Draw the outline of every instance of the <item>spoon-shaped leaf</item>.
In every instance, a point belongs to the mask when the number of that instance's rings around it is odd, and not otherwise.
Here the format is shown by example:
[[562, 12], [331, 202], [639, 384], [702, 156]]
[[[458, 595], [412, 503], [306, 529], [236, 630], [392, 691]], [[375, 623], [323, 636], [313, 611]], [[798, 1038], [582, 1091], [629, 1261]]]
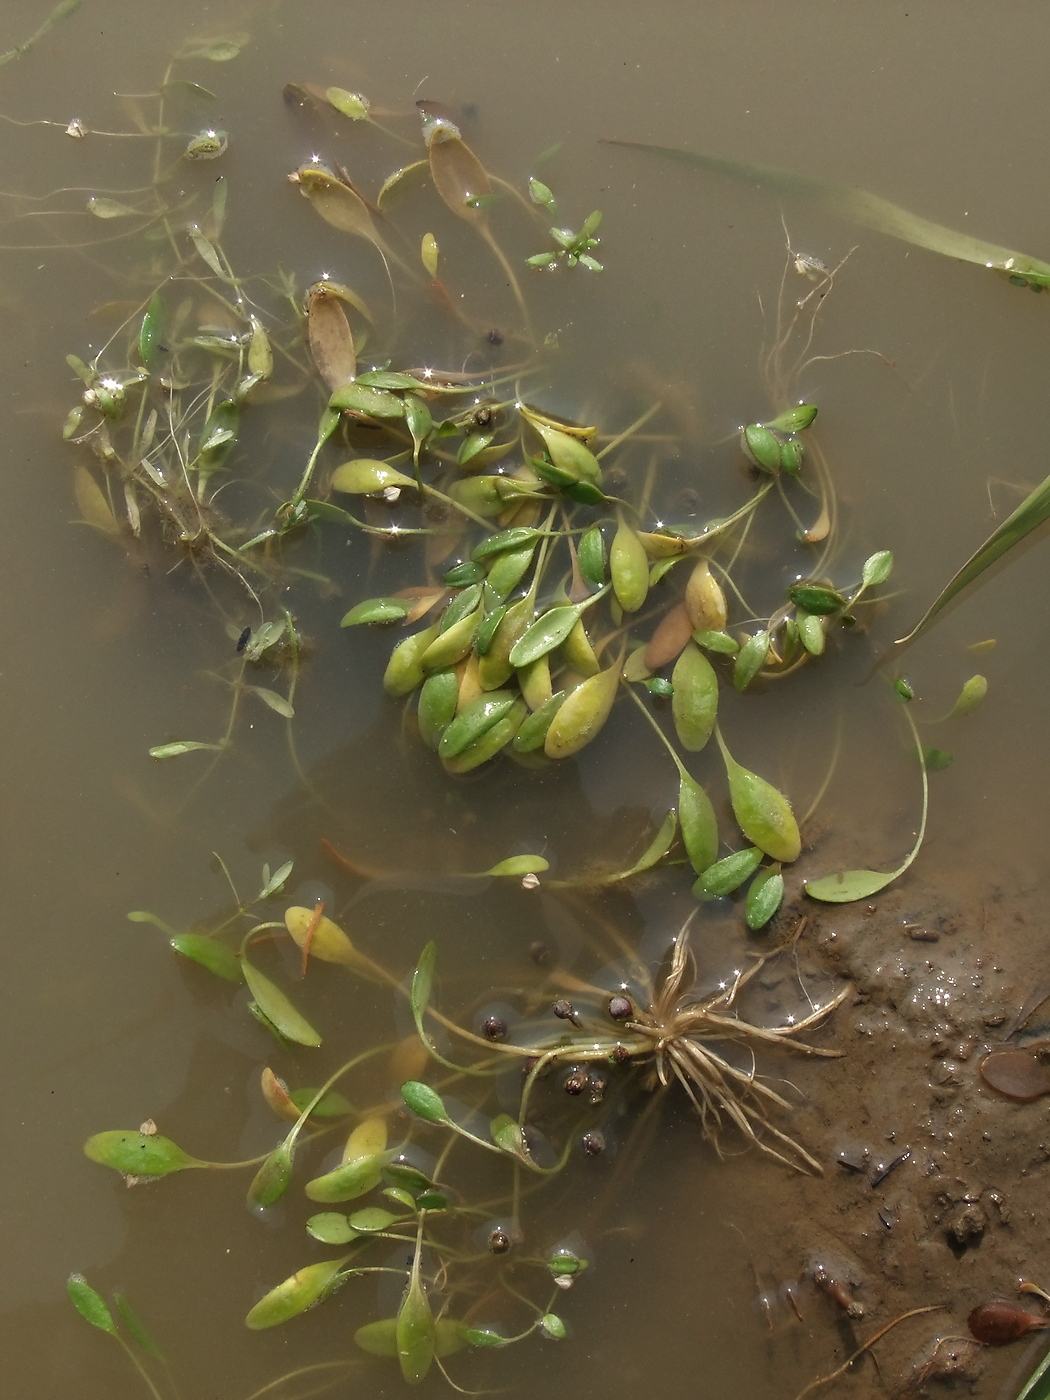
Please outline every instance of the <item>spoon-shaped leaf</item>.
[[67, 1281], [67, 1292], [78, 1313], [93, 1326], [112, 1335], [117, 1336], [117, 1327], [107, 1304], [100, 1294], [87, 1283], [83, 1275], [75, 1273], [70, 1275]]
[[544, 741], [544, 751], [549, 758], [560, 759], [573, 755], [594, 739], [607, 720], [617, 696], [622, 656], [612, 666], [585, 680], [568, 695], [552, 719]]
[[536, 855], [525, 854], [505, 859], [488, 869], [484, 874], [488, 876], [511, 877], [542, 873], [549, 869], [549, 862], [542, 857]]
[[310, 353], [319, 374], [330, 390], [334, 391], [354, 380], [357, 370], [356, 352], [350, 325], [340, 300], [324, 282], [313, 285], [307, 292], [307, 324]]
[[241, 983], [244, 979], [241, 963], [231, 948], [213, 938], [197, 934], [188, 933], [176, 935], [170, 939], [170, 946], [177, 952], [216, 975], [235, 983]]
[[763, 859], [763, 852], [755, 845], [744, 850], [735, 852], [711, 865], [703, 873], [694, 888], [694, 893], [700, 896], [720, 897], [730, 894], [755, 872]]
[[285, 1038], [306, 1046], [316, 1047], [321, 1044], [321, 1037], [299, 1012], [283, 992], [242, 955], [241, 961], [245, 980], [257, 1005], [264, 1015]]
[[397, 645], [392, 653], [383, 677], [383, 685], [387, 694], [395, 698], [409, 694], [424, 681], [422, 658], [441, 631], [438, 623], [405, 639]]
[[509, 651], [509, 660], [512, 667], [519, 668], [526, 667], [546, 655], [566, 640], [585, 610], [604, 593], [604, 589], [577, 604], [553, 606], [529, 625]]
[[984, 676], [977, 674], [970, 678], [964, 685], [950, 712], [949, 717], [958, 717], [969, 713], [981, 703], [987, 694], [988, 682]]
[[365, 624], [386, 624], [404, 619], [411, 610], [413, 601], [405, 598], [381, 597], [362, 601], [345, 614], [340, 623], [341, 628]]
[[690, 640], [682, 651], [672, 673], [672, 713], [679, 740], [685, 749], [696, 752], [702, 750], [708, 742], [716, 722], [718, 701], [718, 678], [705, 654]]
[[508, 690], [485, 691], [462, 710], [451, 722], [445, 730], [438, 744], [438, 753], [441, 758], [451, 758], [459, 754], [507, 714], [517, 701], [515, 693]]
[[290, 1182], [293, 1168], [293, 1145], [286, 1139], [266, 1158], [253, 1179], [248, 1191], [247, 1198], [250, 1207], [265, 1208], [275, 1203], [285, 1192]]
[[729, 753], [720, 733], [716, 728], [716, 736], [726, 768], [734, 816], [747, 839], [775, 860], [790, 863], [798, 858], [801, 848], [799, 829], [787, 799], [767, 781], [738, 764]]
[[714, 170], [747, 181], [778, 195], [796, 196], [812, 202], [838, 216], [940, 254], [995, 269], [1044, 287], [1050, 284], [1050, 264], [928, 221], [878, 196], [857, 188], [780, 169], [685, 150], [616, 140], [608, 143], [631, 147], [703, 169]]
[[336, 1212], [323, 1212], [311, 1216], [306, 1223], [307, 1232], [321, 1243], [336, 1245], [343, 1245], [351, 1242], [358, 1237], [358, 1232], [350, 1225], [346, 1216]]
[[275, 1287], [251, 1309], [244, 1321], [250, 1330], [260, 1330], [280, 1324], [301, 1313], [322, 1299], [349, 1256], [333, 1260], [327, 1260], [304, 1267]]
[[784, 891], [784, 882], [778, 863], [757, 872], [749, 888], [745, 904], [745, 916], [748, 927], [755, 931], [765, 926], [774, 915], [782, 902]]
[[413, 974], [410, 990], [410, 1005], [417, 1032], [425, 1044], [427, 1040], [423, 1019], [432, 994], [437, 954], [437, 942], [432, 940], [425, 945]]
[[422, 1221], [421, 1217], [409, 1284], [397, 1316], [396, 1325], [396, 1337], [398, 1357], [403, 1377], [410, 1384], [419, 1383], [425, 1378], [433, 1361], [436, 1340], [435, 1321], [420, 1274]]
[[397, 1318], [386, 1318], [365, 1325], [357, 1329], [354, 1335], [355, 1344], [370, 1354], [387, 1358], [394, 1358], [398, 1355], [397, 1332]]
[[719, 843], [718, 836], [717, 819], [711, 801], [702, 786], [685, 771], [680, 769], [678, 816], [684, 846], [694, 871], [700, 876], [715, 863]]
[[84, 1152], [89, 1159], [125, 1174], [145, 1177], [166, 1175], [186, 1169], [207, 1165], [188, 1154], [172, 1140], [158, 1134], [149, 1135], [133, 1131], [110, 1130], [95, 1134], [85, 1143]]
[[635, 612], [644, 604], [649, 588], [649, 569], [648, 558], [644, 546], [635, 531], [621, 520], [611, 547], [609, 561], [612, 584], [617, 601], [626, 612]]
[[342, 929], [323, 914], [318, 919], [316, 910], [298, 906], [290, 906], [285, 912], [284, 921], [289, 933], [297, 945], [302, 950], [309, 936], [309, 955], [322, 961], [350, 966], [359, 964], [361, 960], [351, 941]]
[[325, 1204], [338, 1203], [358, 1198], [373, 1190], [382, 1179], [382, 1169], [397, 1156], [392, 1150], [367, 1156], [355, 1157], [330, 1171], [306, 1183], [305, 1192], [309, 1199]]
[[415, 480], [384, 462], [368, 459], [359, 459], [341, 464], [332, 474], [331, 484], [333, 490], [353, 494], [371, 494], [382, 491], [390, 486], [415, 487]]
[[402, 1097], [410, 1109], [420, 1117], [429, 1122], [438, 1123], [449, 1123], [449, 1116], [441, 1096], [427, 1084], [417, 1081], [409, 1081], [401, 1086]]
[[487, 204], [492, 192], [490, 179], [479, 159], [463, 140], [457, 128], [449, 121], [428, 122], [425, 128], [431, 177], [437, 193], [451, 211], [468, 222], [477, 223], [485, 221]]

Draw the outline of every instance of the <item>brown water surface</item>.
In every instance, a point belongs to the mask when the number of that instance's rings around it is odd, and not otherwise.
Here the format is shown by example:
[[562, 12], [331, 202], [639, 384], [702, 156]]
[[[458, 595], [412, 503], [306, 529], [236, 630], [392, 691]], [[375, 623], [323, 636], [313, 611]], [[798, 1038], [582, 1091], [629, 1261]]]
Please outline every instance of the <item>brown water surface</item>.
[[[486, 886], [467, 898], [445, 873], [481, 869], [515, 850], [547, 850], [564, 873], [605, 852], [633, 859], [640, 834], [674, 802], [675, 775], [624, 707], [579, 761], [539, 774], [507, 766], [457, 785], [403, 731], [378, 686], [389, 638], [339, 634], [338, 617], [373, 587], [369, 546], [358, 536], [318, 556], [340, 593], [300, 588], [293, 603], [314, 647], [297, 700], [300, 779], [276, 715], [245, 712], [232, 753], [197, 787], [206, 759], [150, 760], [150, 745], [222, 730], [224, 691], [206, 675], [228, 662], [232, 643], [191, 573], [133, 557], [76, 520], [62, 421], [81, 390], [63, 357], [93, 353], [116, 327], [98, 305], [145, 295], [142, 245], [116, 242], [121, 228], [79, 212], [88, 194], [149, 182], [148, 142], [64, 135], [71, 118], [97, 130], [133, 130], [117, 93], [147, 93], [185, 39], [243, 29], [251, 41], [233, 63], [189, 63], [180, 72], [218, 93], [205, 119], [230, 131], [229, 154], [186, 175], [187, 188], [222, 172], [230, 185], [226, 254], [248, 276], [285, 268], [300, 287], [328, 272], [387, 310], [385, 277], [371, 250], [324, 226], [284, 178], [319, 145], [371, 190], [408, 154], [364, 127], [303, 124], [281, 99], [285, 82], [337, 83], [399, 113], [424, 94], [464, 115], [464, 134], [489, 167], [520, 186], [540, 153], [564, 143], [543, 171], [573, 225], [600, 207], [603, 271], [529, 282], [537, 326], [560, 340], [534, 398], [550, 410], [617, 429], [659, 393], [696, 424], [675, 468], [685, 480], [740, 426], [771, 411], [757, 367], [786, 258], [783, 213], [792, 248], [833, 264], [847, 254], [797, 393], [821, 405], [820, 429], [843, 509], [842, 577], [877, 548], [895, 552], [894, 599], [874, 631], [883, 642], [907, 629], [962, 560], [1043, 476], [1050, 298], [733, 183], [602, 144], [603, 137], [685, 146], [857, 184], [951, 227], [1050, 257], [1038, 137], [1050, 125], [1045, 12], [1015, 3], [654, 3], [476, 0], [229, 3], [88, 0], [1, 74], [0, 188], [15, 196], [71, 189], [62, 221], [7, 198], [0, 209], [5, 619], [3, 804], [5, 1113], [0, 1305], [5, 1394], [16, 1400], [107, 1400], [141, 1393], [123, 1357], [75, 1316], [63, 1293], [70, 1271], [127, 1291], [164, 1346], [186, 1400], [233, 1400], [298, 1367], [352, 1353], [352, 1329], [378, 1314], [371, 1282], [273, 1333], [247, 1333], [242, 1317], [263, 1290], [323, 1252], [304, 1237], [298, 1196], [263, 1224], [242, 1208], [244, 1178], [196, 1172], [132, 1192], [80, 1154], [90, 1132], [152, 1119], [191, 1151], [229, 1160], [269, 1150], [276, 1132], [256, 1089], [264, 1063], [314, 1083], [318, 1072], [278, 1050], [226, 989], [168, 954], [159, 933], [124, 916], [144, 907], [183, 929], [229, 902], [214, 850], [246, 888], [265, 861], [297, 860], [290, 893], [346, 899], [347, 882], [318, 851], [321, 837], [376, 867], [437, 876], [381, 889], [352, 913], [354, 938], [404, 975], [428, 936], [439, 939], [449, 1003], [471, 1007], [526, 973], [528, 944], [542, 937], [572, 964], [580, 931], [550, 897]], [[564, 1302], [573, 1338], [463, 1359], [457, 1383], [521, 1395], [784, 1397], [844, 1356], [831, 1314], [770, 1334], [757, 1303], [766, 1248], [781, 1229], [776, 1165], [752, 1152], [719, 1160], [685, 1112], [667, 1114], [640, 1148], [580, 1169], [538, 1213], [546, 1245], [581, 1229], [597, 1265]], [[907, 672], [930, 717], [944, 713], [970, 673], [989, 676], [989, 700], [965, 722], [926, 731], [956, 762], [934, 778], [929, 837], [918, 868], [926, 890], [1041, 889], [1048, 819], [1046, 582], [1050, 559], [1039, 542], [907, 655]], [[867, 642], [736, 710], [726, 737], [805, 810], [822, 782], [839, 725], [842, 753], [818, 817], [820, 869], [898, 863], [918, 824], [919, 776], [884, 686], [863, 685], [873, 651]], [[321, 977], [302, 1002], [351, 1047], [407, 1033], [387, 992]], [[587, 904], [657, 958], [692, 903], [681, 879]], [[450, 280], [498, 327], [515, 315], [495, 263], [435, 204], [430, 211]], [[287, 476], [313, 442], [316, 404], [290, 399], [284, 426], [253, 444], [262, 471]], [[451, 341], [436, 315], [401, 328], [399, 364], [438, 360]], [[729, 971], [744, 950], [738, 919], [712, 915], [704, 954]], [[47, 5], [8, 0], [0, 16], [0, 51], [34, 31]], [[399, 1394], [395, 1368], [353, 1355], [355, 1393]], [[415, 580], [412, 554], [379, 565], [383, 587]], [[718, 515], [738, 481], [704, 478], [705, 508]], [[813, 1097], [835, 1069], [818, 1066], [798, 1079]], [[786, 580], [752, 574], [771, 609]], [[965, 647], [994, 636], [996, 649], [975, 659]]]

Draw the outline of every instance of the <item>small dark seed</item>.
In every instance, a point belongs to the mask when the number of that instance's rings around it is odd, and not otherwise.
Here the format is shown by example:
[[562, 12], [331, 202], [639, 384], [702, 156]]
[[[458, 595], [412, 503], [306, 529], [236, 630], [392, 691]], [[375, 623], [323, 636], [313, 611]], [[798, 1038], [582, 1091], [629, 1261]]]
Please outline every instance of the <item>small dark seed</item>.
[[493, 413], [491, 408], [485, 404], [476, 409], [472, 417], [472, 421], [475, 427], [482, 428], [489, 426], [493, 419]]
[[506, 1037], [508, 1028], [506, 1023], [501, 1019], [495, 1016], [489, 1016], [483, 1023], [481, 1028], [483, 1036], [489, 1041], [499, 1041]]
[[529, 956], [533, 962], [540, 966], [545, 965], [550, 962], [551, 958], [550, 951], [546, 944], [538, 941], [531, 944], [529, 951]]
[[590, 1103], [596, 1105], [602, 1102], [606, 1091], [608, 1082], [603, 1076], [593, 1074], [589, 1077]]
[[488, 1246], [491, 1252], [495, 1254], [505, 1254], [510, 1248], [511, 1242], [507, 1234], [501, 1229], [497, 1227], [491, 1233], [489, 1237]]
[[588, 1075], [582, 1071], [574, 1071], [565, 1079], [563, 1087], [566, 1093], [575, 1096], [580, 1094], [588, 1087], [589, 1081]]
[[627, 1063], [630, 1059], [630, 1053], [626, 1047], [618, 1044], [614, 1048], [610, 1057], [618, 1064], [622, 1064]]
[[496, 329], [489, 330], [485, 337], [486, 341], [492, 346], [497, 347], [502, 346], [504, 338], [500, 331]]
[[620, 994], [611, 996], [608, 1006], [608, 1013], [613, 1020], [624, 1020], [633, 1015], [634, 1010], [632, 1002], [627, 996]]
[[605, 1149], [604, 1135], [598, 1130], [593, 1130], [584, 1134], [581, 1140], [584, 1151], [591, 1156], [597, 1156]]
[[575, 1025], [579, 1024], [577, 1014], [573, 1005], [570, 1001], [563, 999], [559, 999], [553, 1003], [552, 1008], [553, 1014], [560, 1019], [567, 1020]]

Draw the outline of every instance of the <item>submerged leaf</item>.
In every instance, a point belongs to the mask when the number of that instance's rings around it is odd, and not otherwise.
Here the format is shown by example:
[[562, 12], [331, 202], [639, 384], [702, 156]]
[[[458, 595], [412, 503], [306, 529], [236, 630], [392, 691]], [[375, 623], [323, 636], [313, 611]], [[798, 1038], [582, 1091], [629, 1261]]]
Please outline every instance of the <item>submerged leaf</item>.
[[715, 731], [726, 768], [734, 816], [747, 839], [775, 860], [790, 863], [798, 858], [801, 848], [801, 840], [797, 824], [787, 799], [767, 781], [738, 764], [728, 752], [720, 733]]
[[268, 1156], [258, 1170], [249, 1188], [247, 1198], [250, 1207], [268, 1208], [283, 1196], [291, 1180], [293, 1165], [293, 1147], [286, 1139]]
[[585, 680], [569, 693], [553, 717], [544, 741], [544, 751], [549, 758], [563, 759], [576, 753], [594, 739], [606, 722], [617, 696], [619, 686], [621, 661], [619, 660], [608, 668]]
[[240, 983], [244, 980], [241, 962], [231, 948], [211, 937], [190, 933], [176, 935], [170, 939], [170, 946], [176, 951], [216, 975], [234, 983]]
[[309, 1199], [322, 1203], [339, 1203], [358, 1198], [373, 1190], [381, 1182], [383, 1169], [396, 1155], [392, 1150], [353, 1158], [330, 1171], [306, 1183], [304, 1190]]
[[718, 678], [706, 655], [690, 640], [685, 646], [672, 672], [672, 712], [679, 741], [686, 750], [697, 752], [704, 748], [713, 732], [717, 716], [718, 698]]
[[988, 682], [984, 676], [977, 674], [970, 678], [964, 685], [950, 712], [949, 717], [958, 717], [969, 713], [981, 703], [987, 694]]
[[755, 932], [765, 926], [778, 910], [782, 901], [784, 892], [784, 882], [778, 863], [757, 872], [749, 888], [745, 905], [745, 915], [747, 926]]
[[309, 955], [321, 961], [349, 966], [360, 964], [361, 960], [348, 936], [336, 923], [323, 914], [318, 917], [317, 910], [301, 906], [291, 906], [284, 913], [285, 926], [299, 948], [304, 949], [308, 945]]
[[321, 1037], [299, 1012], [284, 993], [268, 978], [250, 963], [243, 955], [241, 961], [244, 976], [255, 1002], [265, 1016], [285, 1038], [306, 1046], [315, 1047], [321, 1045]]
[[702, 786], [683, 769], [680, 773], [678, 816], [684, 846], [694, 871], [700, 876], [714, 864], [718, 849], [718, 835], [717, 820], [712, 803]]
[[304, 1267], [273, 1289], [251, 1309], [245, 1320], [246, 1326], [252, 1330], [260, 1330], [280, 1324], [301, 1313], [322, 1299], [345, 1262], [345, 1258], [327, 1260]]
[[867, 898], [883, 889], [897, 877], [897, 872], [886, 873], [867, 870], [850, 870], [811, 881], [806, 881], [804, 887], [807, 895], [823, 902], [844, 903]]
[[733, 853], [708, 867], [702, 875], [693, 892], [714, 897], [722, 897], [733, 892], [756, 871], [763, 858], [763, 853], [756, 845], [744, 850]]

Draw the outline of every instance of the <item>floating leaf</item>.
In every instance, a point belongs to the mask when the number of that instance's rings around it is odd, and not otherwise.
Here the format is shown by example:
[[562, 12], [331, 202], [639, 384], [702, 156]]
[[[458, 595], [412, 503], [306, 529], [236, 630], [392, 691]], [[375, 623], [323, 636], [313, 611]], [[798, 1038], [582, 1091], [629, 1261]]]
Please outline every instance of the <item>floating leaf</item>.
[[887, 580], [892, 570], [894, 559], [891, 551], [885, 550], [871, 555], [865, 562], [862, 569], [862, 582], [866, 587], [879, 585]]
[[780, 441], [768, 427], [760, 424], [751, 424], [744, 428], [741, 435], [741, 445], [745, 454], [755, 466], [766, 472], [775, 473], [780, 469]]
[[350, 939], [338, 925], [323, 914], [318, 918], [316, 910], [301, 906], [291, 906], [284, 913], [285, 926], [298, 947], [304, 949], [309, 936], [309, 955], [321, 961], [349, 966], [360, 965], [361, 960]]
[[727, 750], [720, 733], [716, 730], [716, 735], [727, 771], [732, 807], [739, 826], [748, 840], [775, 860], [789, 863], [799, 858], [801, 841], [797, 824], [787, 800], [779, 791], [759, 776], [737, 764]]
[[307, 1233], [322, 1243], [333, 1245], [343, 1245], [351, 1242], [358, 1237], [358, 1232], [350, 1226], [347, 1217], [340, 1213], [327, 1212], [311, 1215], [306, 1224]]
[[564, 1340], [567, 1336], [567, 1329], [565, 1323], [559, 1316], [552, 1313], [547, 1313], [540, 1318], [540, 1329], [545, 1337], [552, 1340]]
[[715, 861], [718, 848], [718, 836], [717, 819], [711, 801], [702, 786], [683, 769], [680, 773], [678, 816], [684, 846], [694, 871], [701, 876]]
[[229, 947], [213, 938], [191, 933], [174, 935], [170, 940], [170, 946], [176, 951], [216, 975], [234, 983], [240, 983], [244, 980], [241, 962]]
[[510, 1155], [518, 1157], [523, 1156], [525, 1149], [523, 1134], [516, 1120], [505, 1112], [492, 1119], [490, 1123], [490, 1135], [495, 1145]]
[[352, 1214], [348, 1219], [349, 1225], [356, 1231], [363, 1233], [371, 1233], [386, 1230], [397, 1218], [390, 1212], [378, 1207], [369, 1207]]
[[365, 120], [369, 119], [370, 105], [369, 100], [360, 94], [353, 93], [341, 88], [333, 86], [326, 89], [325, 97], [329, 104], [342, 114], [354, 121]]
[[147, 1177], [168, 1175], [182, 1170], [207, 1165], [188, 1154], [170, 1139], [155, 1133], [147, 1135], [140, 1132], [113, 1130], [93, 1135], [85, 1144], [84, 1152], [91, 1160], [127, 1175]]
[[353, 1158], [330, 1171], [306, 1183], [304, 1190], [309, 1199], [322, 1203], [338, 1203], [358, 1198], [373, 1190], [382, 1180], [382, 1170], [396, 1155], [391, 1151]]
[[429, 1086], [418, 1081], [409, 1081], [401, 1086], [401, 1094], [407, 1105], [420, 1117], [429, 1122], [438, 1123], [448, 1123], [449, 1116], [441, 1096]]
[[778, 863], [757, 871], [749, 888], [745, 904], [745, 915], [747, 926], [755, 932], [765, 926], [779, 909], [784, 893], [784, 882]]
[[818, 412], [817, 406], [812, 404], [800, 404], [786, 410], [765, 425], [775, 431], [785, 433], [793, 433], [805, 430], [813, 423]]
[[729, 895], [754, 874], [763, 859], [763, 853], [756, 845], [747, 849], [736, 852], [709, 866], [703, 873], [694, 892], [713, 897]]
[[740, 650], [739, 643], [727, 633], [722, 631], [699, 630], [694, 633], [693, 640], [700, 646], [707, 650], [726, 655], [736, 655]]
[[569, 693], [563, 690], [555, 693], [530, 715], [524, 719], [512, 742], [512, 748], [519, 753], [532, 752], [544, 746], [547, 733], [555, 716]]
[[584, 580], [592, 590], [598, 590], [607, 582], [607, 567], [603, 537], [600, 529], [595, 526], [587, 530], [580, 539], [577, 555], [579, 567]]
[[452, 721], [444, 732], [438, 744], [438, 754], [442, 759], [454, 757], [476, 741], [489, 729], [507, 714], [516, 703], [517, 697], [513, 692], [506, 690], [484, 692], [464, 708]]
[[588, 447], [577, 437], [560, 430], [524, 411], [525, 418], [541, 436], [551, 460], [555, 467], [564, 472], [577, 481], [587, 481], [597, 485], [602, 477], [600, 463]]
[[523, 854], [505, 859], [493, 866], [484, 873], [489, 876], [502, 877], [515, 877], [530, 874], [539, 874], [549, 870], [549, 862], [540, 856]]
[[386, 1119], [380, 1116], [374, 1116], [364, 1120], [354, 1128], [349, 1137], [343, 1153], [343, 1162], [350, 1161], [363, 1156], [372, 1156], [382, 1153], [387, 1149], [388, 1133]]
[[107, 1304], [100, 1294], [89, 1285], [81, 1274], [74, 1273], [70, 1275], [67, 1281], [67, 1292], [78, 1313], [94, 1327], [116, 1336], [117, 1328]]
[[417, 1242], [409, 1285], [397, 1316], [396, 1325], [396, 1337], [398, 1357], [403, 1377], [410, 1384], [421, 1382], [428, 1373], [435, 1353], [436, 1339], [435, 1321], [420, 1274], [420, 1246]]
[[550, 608], [532, 623], [510, 649], [509, 662], [515, 668], [522, 668], [530, 665], [564, 642], [584, 612], [600, 595], [596, 594], [575, 605], [561, 605]]
[[403, 640], [393, 651], [383, 677], [383, 685], [387, 694], [395, 698], [408, 694], [423, 682], [424, 675], [420, 659], [439, 634], [439, 624], [434, 625]]
[[[353, 381], [357, 372], [357, 360], [352, 331], [341, 301], [327, 284], [321, 282], [309, 287], [306, 298], [308, 340], [311, 356], [323, 381], [333, 393]], [[340, 403], [331, 407], [343, 407]]]
[[508, 1345], [510, 1340], [492, 1329], [482, 1328], [464, 1327], [462, 1333], [464, 1341], [469, 1345], [480, 1348], [493, 1348]]
[[964, 685], [950, 712], [949, 717], [958, 717], [969, 713], [983, 701], [987, 693], [988, 683], [985, 677], [978, 674], [970, 678]]
[[846, 605], [846, 599], [833, 588], [809, 583], [799, 583], [788, 588], [789, 600], [797, 607], [813, 615], [824, 616], [840, 611]]
[[824, 877], [813, 881], [806, 881], [804, 887], [807, 895], [824, 902], [843, 903], [867, 898], [883, 889], [896, 878], [897, 872], [885, 873], [868, 870], [851, 870]]
[[613, 589], [617, 600], [626, 612], [635, 612], [644, 604], [648, 591], [648, 560], [644, 546], [635, 531], [621, 521], [611, 546], [609, 561]]
[[469, 222], [479, 223], [484, 219], [487, 202], [491, 195], [491, 183], [485, 170], [475, 154], [463, 141], [458, 129], [450, 122], [442, 120], [431, 121], [424, 111], [424, 134], [427, 141], [431, 178], [439, 196], [451, 211]]
[[247, 1198], [250, 1207], [265, 1208], [273, 1204], [284, 1195], [290, 1182], [293, 1168], [293, 1145], [286, 1139], [268, 1156], [258, 1170], [249, 1188]]
[[263, 884], [258, 896], [258, 900], [264, 900], [280, 892], [290, 875], [294, 867], [294, 861], [288, 860], [276, 869], [271, 876], [267, 874], [267, 867], [264, 868]]
[[695, 753], [702, 750], [708, 742], [716, 722], [718, 702], [718, 678], [710, 662], [693, 642], [689, 641], [682, 651], [672, 673], [672, 713], [678, 738], [684, 748]]
[[769, 632], [763, 629], [749, 637], [740, 649], [735, 660], [733, 674], [733, 686], [739, 691], [745, 690], [759, 673], [765, 664], [768, 655], [770, 640]]
[[615, 664], [585, 680], [568, 695], [553, 717], [544, 741], [544, 751], [549, 758], [562, 759], [573, 755], [593, 740], [604, 725], [612, 709], [619, 687], [621, 658]]
[[383, 462], [369, 459], [358, 459], [347, 462], [336, 468], [332, 475], [331, 484], [333, 490], [354, 494], [372, 494], [382, 491], [391, 486], [415, 487], [415, 480]]
[[818, 656], [822, 654], [825, 648], [826, 637], [824, 625], [820, 617], [803, 612], [798, 612], [795, 619], [799, 637], [804, 647], [811, 655]]
[[284, 1037], [299, 1044], [315, 1047], [321, 1045], [321, 1038], [317, 1031], [304, 1019], [284, 993], [268, 978], [250, 963], [243, 955], [241, 961], [245, 981], [259, 1009]]
[[417, 719], [421, 736], [430, 748], [437, 749], [444, 733], [455, 717], [459, 693], [459, 680], [453, 668], [433, 672], [426, 678], [420, 691], [417, 709]]
[[273, 1289], [251, 1309], [245, 1320], [246, 1326], [252, 1330], [260, 1330], [280, 1324], [301, 1313], [322, 1299], [332, 1284], [346, 1260], [345, 1256], [339, 1259], [324, 1261], [304, 1267]]

